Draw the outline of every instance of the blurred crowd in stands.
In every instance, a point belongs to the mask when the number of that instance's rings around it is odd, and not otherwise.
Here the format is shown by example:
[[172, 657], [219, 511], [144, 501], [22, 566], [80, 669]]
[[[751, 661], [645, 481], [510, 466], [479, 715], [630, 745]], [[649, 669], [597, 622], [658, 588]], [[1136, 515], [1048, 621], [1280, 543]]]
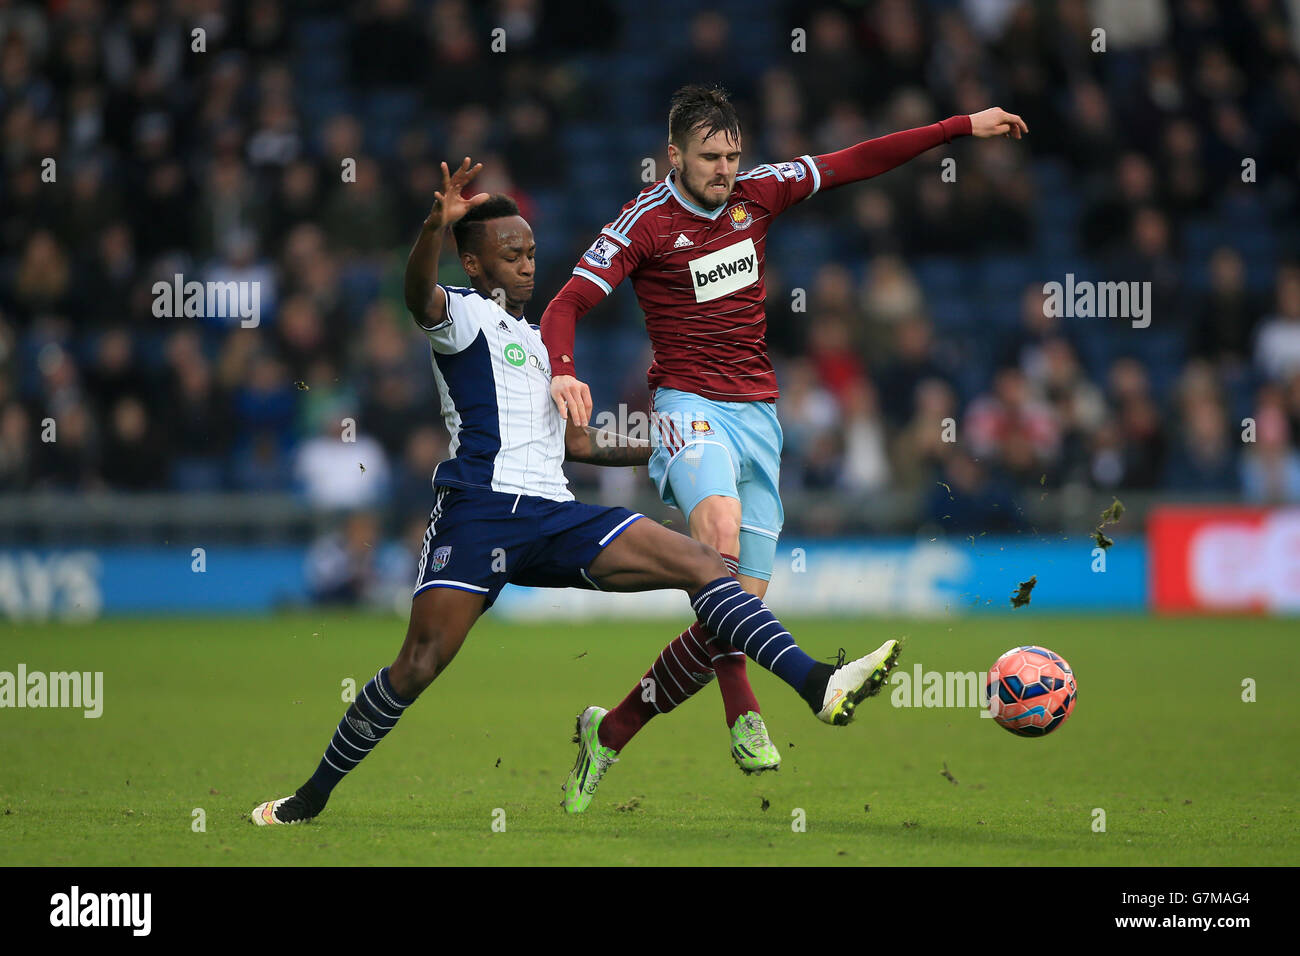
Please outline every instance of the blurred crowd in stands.
[[[997, 104], [1024, 116], [1031, 131], [1025, 141], [959, 141], [877, 179], [802, 203], [775, 226], [768, 248], [769, 340], [778, 364], [787, 486], [837, 494], [925, 487], [928, 513], [955, 528], [1014, 526], [1016, 496], [1047, 484], [1298, 502], [1300, 490], [1300, 5], [1282, 0], [1061, 0], [881, 0], [875, 3], [727, 2], [380, 0], [336, 4], [266, 0], [61, 0], [0, 3], [0, 491], [296, 490], [324, 508], [382, 507], [402, 516], [428, 513], [431, 471], [448, 450], [425, 343], [401, 307], [400, 279], [407, 251], [439, 185], [437, 163], [470, 155], [486, 164], [479, 186], [516, 196], [540, 243], [534, 322], [591, 239], [641, 187], [647, 158], [664, 175], [667, 96], [682, 82], [717, 81], [731, 90], [745, 120], [744, 166], [841, 148], [871, 137]], [[600, 407], [646, 408], [648, 351], [633, 292], [623, 288], [579, 323], [577, 365]], [[261, 320], [157, 317], [153, 284], [185, 280], [259, 282]], [[1066, 279], [1151, 282], [1151, 319], [1050, 317], [1043, 286]], [[465, 281], [449, 251], [444, 281]], [[597, 482], [594, 469], [571, 469], [580, 486]], [[340, 441], [350, 418], [357, 441]]]

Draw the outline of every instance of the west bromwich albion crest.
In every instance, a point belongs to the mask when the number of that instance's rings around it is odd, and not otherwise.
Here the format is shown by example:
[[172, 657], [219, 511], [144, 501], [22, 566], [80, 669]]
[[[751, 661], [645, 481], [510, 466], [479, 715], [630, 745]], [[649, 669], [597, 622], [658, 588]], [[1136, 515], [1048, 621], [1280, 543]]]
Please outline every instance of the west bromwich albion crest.
[[446, 567], [449, 562], [452, 549], [452, 546], [444, 546], [434, 550], [432, 554], [431, 571], [436, 572], [440, 571]]

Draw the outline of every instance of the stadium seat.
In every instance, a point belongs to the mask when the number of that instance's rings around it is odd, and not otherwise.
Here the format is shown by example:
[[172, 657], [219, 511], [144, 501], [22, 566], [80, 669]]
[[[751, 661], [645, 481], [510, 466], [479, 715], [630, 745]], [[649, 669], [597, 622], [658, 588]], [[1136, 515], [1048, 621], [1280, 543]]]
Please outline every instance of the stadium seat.
[[1067, 191], [1070, 187], [1070, 174], [1065, 164], [1059, 160], [1048, 158], [1034, 160], [1032, 170], [1032, 177], [1040, 195], [1059, 194]]
[[333, 116], [344, 113], [355, 113], [357, 108], [355, 98], [350, 91], [340, 89], [316, 89], [302, 93], [300, 107], [310, 126], [317, 127]]
[[1076, 229], [1073, 223], [1059, 223], [1038, 221], [1035, 225], [1035, 234], [1034, 249], [1038, 256], [1060, 261], [1076, 261], [1081, 254], [1080, 247], [1076, 237]]
[[326, 51], [337, 51], [346, 48], [348, 33], [348, 25], [345, 17], [304, 16], [293, 20], [293, 40], [295, 48], [303, 53], [320, 53]]
[[981, 290], [987, 295], [996, 296], [1012, 295], [1018, 297], [1022, 289], [1035, 278], [1035, 271], [1031, 261], [1021, 256], [989, 256], [978, 259], [975, 268]]
[[348, 304], [348, 314], [359, 320], [364, 311], [379, 295], [382, 278], [380, 270], [359, 260], [343, 270], [340, 276], [341, 291]]
[[222, 490], [224, 483], [224, 466], [222, 461], [218, 459], [185, 458], [176, 460], [172, 464], [170, 479], [171, 486], [178, 492], [212, 492]]
[[419, 107], [419, 94], [410, 90], [378, 90], [366, 96], [364, 109], [365, 135], [367, 150], [381, 157], [392, 156], [399, 139], [416, 117]]
[[926, 301], [927, 307], [937, 329], [946, 332], [959, 332], [974, 326], [983, 312], [982, 308], [973, 302], [971, 296], [949, 293], [927, 295]]
[[1222, 244], [1224, 228], [1222, 223], [1197, 219], [1187, 221], [1183, 226], [1180, 233], [1180, 239], [1184, 249], [1188, 255], [1207, 258], [1215, 247]]
[[348, 65], [342, 57], [328, 56], [302, 58], [294, 62], [293, 72], [296, 87], [302, 90], [343, 88], [348, 82]]
[[575, 157], [591, 156], [591, 163], [599, 163], [604, 159], [600, 154], [608, 145], [609, 136], [607, 130], [596, 124], [573, 124], [561, 129], [561, 145], [566, 153]]
[[1082, 201], [1077, 194], [1066, 191], [1045, 193], [1039, 197], [1036, 211], [1038, 223], [1042, 226], [1064, 229], [1073, 228], [1082, 211]]
[[912, 264], [912, 271], [926, 296], [933, 294], [942, 295], [965, 291], [967, 276], [964, 265], [957, 258], [936, 256], [917, 259]]
[[992, 327], [1004, 329], [1015, 329], [1021, 325], [1021, 297], [1019, 288], [1013, 290], [997, 292], [983, 292], [975, 300], [979, 314], [978, 321]]

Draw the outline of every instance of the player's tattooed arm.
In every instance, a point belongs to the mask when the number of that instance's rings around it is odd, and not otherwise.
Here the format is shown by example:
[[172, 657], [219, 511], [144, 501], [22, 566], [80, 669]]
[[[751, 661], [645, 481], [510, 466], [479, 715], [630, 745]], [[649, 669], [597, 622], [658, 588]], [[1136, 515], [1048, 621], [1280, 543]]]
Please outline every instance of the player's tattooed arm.
[[632, 438], [604, 429], [598, 429], [591, 426], [577, 426], [566, 420], [566, 460], [605, 466], [627, 466], [644, 465], [648, 463], [652, 450], [649, 442]]
[[433, 206], [409, 255], [404, 276], [404, 292], [405, 304], [418, 324], [427, 329], [432, 329], [446, 321], [446, 295], [437, 283], [438, 260], [441, 253], [443, 230], [462, 218], [469, 210], [488, 199], [490, 194], [482, 193], [467, 198], [462, 195], [463, 190], [482, 168], [481, 163], [470, 166], [470, 157], [466, 157], [453, 175], [444, 161], [442, 165], [442, 191], [435, 191]]

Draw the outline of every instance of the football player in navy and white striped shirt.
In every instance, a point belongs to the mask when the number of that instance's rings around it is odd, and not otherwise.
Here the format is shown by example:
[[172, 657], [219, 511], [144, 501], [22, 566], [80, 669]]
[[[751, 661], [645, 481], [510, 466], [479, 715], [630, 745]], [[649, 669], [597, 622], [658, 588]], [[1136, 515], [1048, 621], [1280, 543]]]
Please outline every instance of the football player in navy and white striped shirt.
[[[461, 194], [480, 169], [466, 159], [454, 174], [443, 163], [443, 186], [408, 259], [405, 281], [406, 304], [430, 343], [433, 370], [451, 440], [450, 457], [439, 464], [433, 477], [436, 499], [424, 540], [406, 639], [394, 662], [371, 678], [344, 714], [313, 776], [293, 795], [259, 805], [250, 816], [259, 825], [298, 823], [320, 814], [336, 784], [386, 736], [404, 712], [455, 657], [477, 618], [490, 607], [505, 584], [626, 591], [677, 589], [685, 590], [709, 638], [739, 649], [792, 686], [824, 723], [847, 724], [860, 700], [879, 691], [898, 655], [895, 640], [861, 659], [833, 667], [808, 657], [757, 596], [746, 593], [731, 576], [717, 551], [624, 508], [591, 506], [574, 501], [561, 467], [565, 459], [612, 465], [646, 464], [650, 446], [569, 423], [550, 400], [550, 367], [540, 333], [523, 315], [533, 291], [535, 245], [530, 227], [509, 197]], [[579, 722], [580, 754], [566, 789], [566, 809], [583, 811], [615, 755], [599, 743], [595, 715], [585, 713]], [[444, 287], [436, 282], [443, 230], [451, 224], [471, 288]], [[696, 665], [701, 680], [708, 680], [706, 663]]]

